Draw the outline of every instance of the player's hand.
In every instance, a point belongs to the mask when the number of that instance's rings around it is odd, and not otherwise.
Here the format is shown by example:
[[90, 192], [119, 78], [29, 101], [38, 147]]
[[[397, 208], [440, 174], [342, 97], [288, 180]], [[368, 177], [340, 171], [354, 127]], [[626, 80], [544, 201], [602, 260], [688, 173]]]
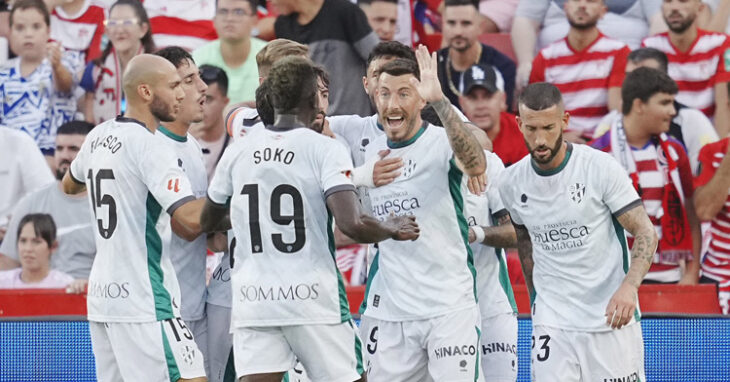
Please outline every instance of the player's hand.
[[623, 282], [611, 298], [606, 309], [606, 323], [613, 329], [619, 329], [629, 323], [634, 314], [638, 298], [638, 289], [634, 286], [626, 282]]
[[62, 49], [59, 43], [55, 42], [48, 42], [46, 49], [47, 57], [53, 68], [53, 69], [57, 69], [61, 63]]
[[420, 228], [416, 222], [415, 217], [411, 215], [407, 216], [395, 216], [391, 215], [386, 222], [386, 224], [394, 228], [394, 233], [392, 237], [394, 240], [403, 241], [410, 240], [412, 241], [417, 239], [420, 234]]
[[325, 117], [323, 124], [323, 126], [321, 134], [329, 137], [334, 139], [335, 138], [336, 138], [335, 134], [332, 131], [329, 126], [329, 122]]
[[401, 158], [392, 158], [384, 159], [390, 152], [390, 150], [383, 150], [378, 153], [380, 160], [376, 161], [373, 170], [373, 182], [376, 187], [380, 187], [393, 182], [401, 173], [400, 169], [404, 166], [403, 162]]
[[76, 279], [67, 286], [66, 291], [67, 293], [74, 294], [82, 294], [86, 292], [88, 281], [87, 279]]
[[444, 99], [444, 95], [438, 78], [437, 63], [437, 57], [436, 52], [429, 54], [427, 48], [423, 45], [419, 45], [418, 49], [415, 52], [420, 72], [420, 81], [415, 78], [411, 78], [411, 83], [417, 90], [423, 99], [427, 102], [434, 102]]
[[467, 185], [470, 192], [475, 195], [480, 195], [486, 190], [487, 180], [486, 174], [480, 174], [480, 175], [469, 178]]

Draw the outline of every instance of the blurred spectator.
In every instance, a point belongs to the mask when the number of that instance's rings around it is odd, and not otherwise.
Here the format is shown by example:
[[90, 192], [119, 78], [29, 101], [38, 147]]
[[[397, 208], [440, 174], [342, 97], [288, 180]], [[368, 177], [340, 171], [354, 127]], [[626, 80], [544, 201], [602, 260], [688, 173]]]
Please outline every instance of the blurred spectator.
[[669, 31], [656, 36], [646, 38], [641, 45], [658, 49], [666, 54], [669, 61], [668, 70], [669, 76], [677, 82], [679, 89], [677, 100], [689, 106], [700, 110], [713, 120], [719, 136], [723, 137], [730, 133], [730, 108], [728, 104], [727, 84], [730, 80], [730, 38], [725, 34], [705, 31], [698, 28], [695, 21], [702, 5], [701, 0], [665, 0], [661, 7], [664, 19], [669, 27]]
[[598, 21], [607, 11], [603, 1], [567, 0], [564, 5], [567, 18], [570, 25], [569, 33], [565, 38], [555, 42], [542, 49], [533, 61], [529, 83], [546, 82], [556, 85], [563, 95], [566, 111], [570, 113], [570, 120], [565, 136], [566, 140], [579, 143], [584, 143], [592, 138], [594, 130], [602, 118], [610, 110], [619, 109], [621, 100], [621, 85], [624, 78], [627, 57], [630, 52], [629, 48], [623, 42], [606, 37], [597, 28]]
[[719, 32], [727, 34], [730, 33], [730, 23], [727, 22], [730, 17], [730, 0], [702, 0], [705, 5], [702, 10], [703, 15], [708, 14], [707, 22], [705, 23], [700, 22], [701, 18], [698, 18], [698, 27], [711, 31]]
[[443, 92], [453, 105], [458, 105], [459, 89], [463, 87], [463, 72], [475, 64], [491, 65], [496, 69], [504, 80], [504, 87], [507, 97], [507, 107], [511, 107], [514, 88], [515, 64], [512, 60], [494, 48], [479, 42], [479, 17], [475, 0], [446, 0], [443, 18], [443, 36], [448, 47], [438, 51], [438, 73]]
[[0, 241], [5, 236], [7, 223], [12, 209], [22, 197], [31, 192], [53, 182], [53, 176], [44, 158], [36, 144], [27, 134], [0, 126], [0, 186], [0, 233]]
[[65, 288], [74, 281], [73, 277], [58, 270], [52, 269], [50, 265], [51, 256], [58, 246], [56, 239], [56, 226], [51, 216], [46, 214], [30, 214], [23, 217], [20, 222], [19, 228], [16, 233], [18, 246], [17, 250], [20, 254], [21, 267], [13, 270], [0, 271], [0, 289], [50, 288]]
[[143, 0], [145, 8], [149, 17], [155, 45], [160, 48], [171, 46], [180, 46], [187, 50], [192, 51], [217, 38], [216, 31], [213, 24], [216, 0]]
[[256, 55], [267, 43], [251, 36], [251, 31], [256, 22], [256, 9], [257, 5], [255, 0], [218, 0], [214, 22], [219, 38], [199, 48], [193, 52], [193, 59], [200, 65], [206, 64], [217, 66], [225, 70], [229, 81], [229, 89], [228, 96], [232, 104], [255, 101], [255, 90], [259, 83], [259, 76], [255, 59]]
[[372, 111], [368, 98], [360, 84], [365, 71], [365, 64], [369, 53], [379, 40], [368, 24], [367, 18], [361, 9], [347, 0], [271, 0], [281, 14], [275, 22], [275, 34], [277, 38], [284, 38], [309, 45], [309, 51], [312, 61], [325, 67], [331, 78], [330, 94], [331, 106], [331, 115], [357, 114], [361, 116], [371, 115]]
[[101, 53], [102, 43], [104, 32], [104, 22], [106, 15], [104, 8], [91, 0], [45, 0], [51, 11], [51, 39], [60, 43], [66, 50], [76, 53], [80, 62], [80, 71], [90, 61], [99, 57]]
[[107, 36], [110, 42], [105, 48], [100, 57], [87, 65], [80, 84], [86, 92], [84, 112], [86, 121], [97, 124], [113, 118], [124, 113], [126, 105], [122, 88], [122, 75], [128, 62], [135, 56], [142, 53], [151, 53], [155, 51], [155, 46], [152, 39], [148, 17], [140, 2], [136, 0], [118, 0], [111, 7], [109, 11], [109, 17], [105, 22]]
[[[95, 126], [85, 121], [72, 121], [61, 126], [58, 131], [54, 159], [56, 163], [56, 181], [26, 195], [14, 206], [8, 227], [8, 232], [15, 232], [20, 226], [20, 220], [28, 214], [35, 213], [50, 214], [58, 228], [58, 238], [60, 245], [51, 262], [53, 267], [78, 279], [88, 279], [96, 249], [92, 228], [93, 216], [86, 194], [68, 195], [63, 193], [60, 182], [82, 145], [87, 134]], [[22, 259], [19, 255], [14, 237], [8, 236], [0, 246], [0, 269], [7, 269], [19, 266]]]
[[207, 84], [208, 88], [205, 95], [205, 101], [203, 109], [203, 121], [192, 125], [190, 129], [190, 134], [193, 135], [201, 146], [209, 183], [214, 173], [215, 168], [225, 149], [230, 142], [230, 137], [226, 132], [223, 116], [223, 111], [230, 101], [227, 96], [228, 86], [228, 78], [224, 70], [218, 67], [210, 65], [202, 65], [199, 67], [202, 80]]
[[[614, 121], [607, 133], [591, 143], [593, 147], [612, 154], [627, 172], [657, 232], [659, 243], [651, 266], [643, 282], [662, 283], [697, 284], [699, 278], [700, 252], [702, 242], [700, 224], [693, 205], [693, 179], [687, 155], [681, 143], [666, 134], [676, 112], [673, 105], [678, 86], [668, 75], [658, 70], [644, 67], [636, 69], [627, 75], [622, 88], [622, 118]], [[634, 240], [629, 238], [629, 248]]]
[[[700, 169], [698, 158], [701, 148], [706, 144], [717, 141], [719, 138], [711, 122], [703, 113], [696, 109], [688, 107], [675, 99], [674, 106], [677, 113], [672, 120], [668, 134], [679, 141], [687, 151], [691, 168], [694, 174], [698, 174]], [[631, 52], [627, 59], [626, 74], [639, 67], [649, 67], [667, 73], [668, 61], [665, 53], [653, 48], [641, 48]], [[614, 120], [621, 118], [621, 111], [614, 110], [603, 118], [594, 132], [596, 138], [604, 134], [610, 127]]]
[[479, 10], [483, 17], [481, 28], [481, 33], [509, 33], [512, 27], [512, 23], [519, 0], [481, 0], [479, 3]]
[[474, 65], [465, 72], [461, 91], [463, 95], [459, 97], [459, 103], [466, 118], [486, 133], [493, 145], [493, 152], [499, 156], [506, 167], [523, 158], [528, 152], [514, 115], [506, 112], [506, 96], [504, 90], [504, 81], [490, 65]]
[[365, 13], [367, 17], [369, 25], [380, 39], [382, 41], [392, 41], [395, 36], [397, 20], [398, 20], [398, 0], [360, 0], [359, 4]]
[[10, 15], [10, 37], [11, 49], [19, 56], [7, 62], [0, 72], [0, 125], [24, 131], [32, 137], [45, 155], [52, 157], [56, 130], [62, 123], [72, 119], [76, 109], [76, 102], [72, 95], [75, 85], [72, 56], [64, 52], [58, 43], [48, 43], [49, 35], [50, 16], [45, 4], [40, 0], [21, 0], [15, 3]]
[[[511, 33], [513, 46], [518, 60], [517, 86], [520, 88], [527, 84], [533, 59], [537, 51], [567, 35], [569, 26], [564, 10], [564, 4], [567, 0], [520, 0], [514, 19]], [[608, 11], [598, 23], [599, 30], [608, 37], [624, 42], [632, 49], [637, 48], [644, 37], [665, 30], [666, 26], [663, 22], [660, 11], [661, 0], [597, 0], [604, 2]]]
[[702, 148], [699, 157], [701, 172], [695, 181], [696, 189], [694, 199], [694, 203], [699, 219], [711, 222], [709, 245], [706, 250], [702, 264], [702, 281], [718, 284], [719, 299], [723, 314], [730, 314], [730, 229], [727, 224], [730, 220], [730, 196], [728, 192], [730, 188], [730, 156], [728, 152], [730, 148], [730, 138], [726, 137], [719, 141], [709, 144]]

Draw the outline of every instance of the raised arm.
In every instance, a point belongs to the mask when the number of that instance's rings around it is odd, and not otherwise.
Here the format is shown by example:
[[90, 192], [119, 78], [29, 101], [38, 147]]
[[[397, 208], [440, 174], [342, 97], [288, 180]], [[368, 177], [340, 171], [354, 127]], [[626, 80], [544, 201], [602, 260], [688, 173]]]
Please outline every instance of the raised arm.
[[414, 240], [418, 238], [420, 230], [413, 216], [392, 216], [382, 223], [363, 211], [355, 191], [349, 189], [332, 193], [327, 197], [326, 202], [329, 209], [334, 215], [335, 223], [342, 233], [359, 243], [376, 243], [391, 238], [397, 240]]
[[466, 125], [454, 111], [450, 102], [444, 95], [437, 75], [437, 57], [435, 52], [430, 56], [425, 46], [420, 45], [416, 52], [420, 71], [421, 81], [413, 79], [414, 85], [423, 99], [431, 104], [441, 120], [448, 137], [450, 144], [455, 156], [465, 173], [470, 176], [476, 176], [486, 173], [486, 159], [482, 147]]
[[615, 329], [619, 329], [630, 322], [636, 307], [638, 296], [638, 289], [650, 267], [657, 247], [658, 239], [657, 234], [643, 206], [638, 205], [616, 217], [618, 221], [623, 228], [631, 234], [634, 238], [629, 269], [622, 283], [610, 300], [606, 310], [607, 324]]
[[516, 224], [512, 222], [516, 236], [516, 243], [518, 254], [521, 264], [523, 273], [531, 302], [534, 302], [535, 293], [532, 274], [534, 266], [532, 245], [530, 236], [527, 228], [523, 225]]

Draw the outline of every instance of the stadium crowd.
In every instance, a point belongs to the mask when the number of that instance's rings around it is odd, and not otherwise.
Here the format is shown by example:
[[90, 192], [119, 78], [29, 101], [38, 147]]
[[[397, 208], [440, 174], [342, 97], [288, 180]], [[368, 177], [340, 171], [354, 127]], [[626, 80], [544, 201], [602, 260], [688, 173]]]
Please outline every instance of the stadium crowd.
[[[633, 258], [648, 238], [621, 204], [636, 194], [657, 237], [642, 283], [716, 284], [722, 312], [730, 315], [730, 155], [730, 0], [0, 0], [0, 288], [62, 288], [91, 296], [129, 293], [122, 284], [114, 291], [90, 278], [99, 243], [129, 222], [114, 212], [130, 200], [116, 200], [101, 190], [115, 175], [94, 170], [91, 154], [102, 149], [116, 153], [122, 143], [98, 130], [115, 123], [128, 129], [139, 119], [175, 155], [181, 176], [162, 184], [171, 171], [160, 164], [167, 158], [147, 142], [134, 149], [147, 163], [140, 176], [168, 224], [164, 243], [179, 284], [181, 321], [170, 321], [168, 337], [189, 333], [205, 358], [175, 375], [188, 379], [199, 365], [211, 381], [232, 376], [231, 352], [249, 353], [263, 337], [231, 335], [231, 277], [237, 250], [255, 248], [255, 235], [246, 241], [204, 219], [232, 194], [221, 178], [237, 167], [231, 158], [238, 142], [260, 138], [259, 131], [290, 116], [328, 138], [301, 136], [301, 141], [321, 146], [322, 170], [342, 171], [356, 188], [355, 207], [325, 192], [335, 182], [348, 182], [333, 175], [323, 181], [327, 217], [334, 214], [340, 285], [368, 285], [359, 341], [335, 344], [371, 353], [364, 367], [357, 357], [357, 374], [321, 366], [331, 374], [312, 374], [312, 380], [362, 374], [374, 362], [371, 380], [400, 380], [422, 364], [395, 351], [410, 339], [388, 325], [412, 318], [415, 308], [385, 287], [408, 289], [409, 279], [433, 271], [416, 263], [392, 264], [385, 253], [444, 248], [444, 274], [433, 277], [455, 292], [468, 269], [447, 268], [452, 239], [467, 233], [474, 259], [479, 323], [475, 337], [495, 343], [516, 343], [516, 312], [510, 283], [526, 283], [531, 293], [545, 284], [530, 253], [538, 247], [567, 252], [583, 245], [585, 226], [562, 225], [534, 233], [524, 208], [529, 196], [513, 187], [546, 187], [525, 173], [519, 163], [531, 163], [538, 175], [549, 176], [561, 171], [570, 157], [608, 161], [592, 169], [595, 183], [608, 188], [606, 199], [618, 237], [625, 237]], [[419, 218], [422, 248], [408, 250], [405, 232], [377, 235], [375, 225], [409, 224], [395, 218], [441, 192], [432, 183], [415, 184], [416, 163], [391, 153], [408, 146], [424, 152], [421, 166], [443, 164], [445, 185], [457, 171], [471, 196], [447, 208], [461, 210], [461, 220], [442, 220], [443, 234], [424, 238], [429, 223]], [[479, 361], [486, 381], [515, 381], [515, 351]], [[307, 380], [305, 369], [318, 369], [318, 363], [292, 348], [297, 358], [271, 356], [291, 380]], [[314, 108], [310, 119], [308, 101], [294, 104], [280, 93], [306, 92], [307, 82], [290, 75], [314, 72]], [[471, 312], [437, 310], [441, 303], [454, 308], [465, 296], [445, 293], [434, 302], [433, 315], [446, 314], [450, 321], [469, 320]], [[293, 210], [270, 208], [275, 224], [296, 226], [296, 194], [280, 191], [292, 199]], [[383, 202], [394, 194], [410, 196], [393, 185], [406, 180], [434, 194]], [[162, 189], [179, 190], [201, 200], [198, 206], [158, 197]], [[568, 197], [578, 205], [596, 192], [579, 182], [568, 186]], [[271, 371], [249, 367], [268, 358], [235, 359], [238, 375]], [[349, 225], [348, 209], [364, 208], [377, 219]], [[452, 378], [446, 368], [428, 358], [428, 370], [435, 380]], [[424, 129], [406, 139], [388, 131], [421, 122]], [[566, 159], [555, 169], [538, 169], [543, 154]], [[165, 90], [148, 85], [169, 75], [180, 78]], [[561, 136], [543, 142], [534, 134], [554, 128]], [[192, 223], [165, 215], [201, 214], [204, 220]], [[92, 326], [92, 337], [119, 336], [103, 329]], [[556, 109], [555, 125], [536, 112]], [[429, 358], [442, 359], [447, 348], [429, 349]], [[343, 168], [333, 154], [343, 152], [352, 162]], [[88, 190], [69, 188], [67, 180], [85, 183]], [[621, 288], [612, 298], [621, 317]], [[105, 348], [96, 342], [97, 371]], [[546, 373], [562, 371], [557, 363], [538, 370]], [[139, 232], [148, 240], [156, 222]], [[512, 185], [502, 187], [504, 174], [511, 174]], [[263, 161], [288, 159], [264, 153]], [[251, 200], [260, 191], [243, 188]], [[630, 314], [615, 327], [632, 324]], [[410, 333], [444, 328], [409, 328]], [[155, 170], [160, 179], [146, 181]], [[233, 203], [230, 218], [236, 231]]]

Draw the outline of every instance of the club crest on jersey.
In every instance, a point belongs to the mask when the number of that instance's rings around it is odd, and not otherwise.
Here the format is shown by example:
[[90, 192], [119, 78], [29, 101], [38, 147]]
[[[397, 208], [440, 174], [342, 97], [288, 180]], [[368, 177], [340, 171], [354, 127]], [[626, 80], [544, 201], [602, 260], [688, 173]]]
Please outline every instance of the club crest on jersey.
[[176, 192], [176, 193], [180, 191], [180, 187], [179, 182], [180, 184], [180, 179], [178, 178], [174, 178], [176, 179], [169, 179], [168, 182], [167, 189], [172, 191]]
[[580, 204], [585, 196], [586, 188], [585, 190], [585, 185], [580, 183], [576, 183], [569, 186], [569, 192], [571, 200], [578, 204]]
[[401, 177], [405, 179], [411, 177], [415, 171], [416, 167], [416, 162], [411, 159], [408, 159], [403, 168]]
[[191, 366], [193, 365], [196, 357], [196, 352], [194, 348], [190, 346], [186, 345], [185, 346], [182, 351], [182, 358], [185, 363]]

